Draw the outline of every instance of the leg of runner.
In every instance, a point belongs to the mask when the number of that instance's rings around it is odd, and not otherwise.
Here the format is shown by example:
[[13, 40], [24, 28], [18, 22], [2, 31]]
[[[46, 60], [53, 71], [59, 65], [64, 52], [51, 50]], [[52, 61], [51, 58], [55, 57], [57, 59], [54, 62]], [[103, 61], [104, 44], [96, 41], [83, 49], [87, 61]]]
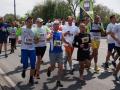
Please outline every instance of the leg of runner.
[[35, 77], [38, 79], [40, 79], [39, 73], [41, 64], [43, 63], [42, 59], [44, 55], [46, 50], [46, 46], [44, 47], [36, 47], [36, 53], [37, 59], [35, 73]]
[[116, 81], [119, 81], [118, 75], [117, 77], [119, 70], [120, 72], [120, 61], [119, 63], [116, 68], [116, 69], [113, 74], [115, 77]]
[[55, 64], [51, 64], [49, 68], [48, 66], [47, 72], [47, 76], [50, 77], [51, 76], [51, 72], [55, 69]]
[[2, 47], [3, 43], [0, 43], [0, 55], [2, 51]]
[[85, 63], [85, 68], [89, 69], [91, 65], [90, 60], [86, 60]]
[[74, 68], [73, 70], [72, 59], [72, 54], [74, 49], [71, 47], [65, 47], [65, 51], [67, 55], [67, 59], [69, 60], [67, 60], [69, 64], [70, 68], [70, 73], [73, 74]]
[[63, 74], [63, 64], [58, 64], [58, 78], [56, 84], [57, 87], [63, 87], [63, 85], [61, 83], [61, 78]]
[[115, 55], [114, 56], [114, 61], [112, 61], [112, 65], [113, 65], [115, 69], [117, 65], [116, 66], [116, 62], [119, 57], [119, 55], [117, 54]]
[[115, 44], [114, 43], [110, 43], [109, 45], [108, 43], [108, 49], [106, 59], [105, 65], [105, 69], [109, 68], [108, 64], [110, 59], [110, 56], [112, 56], [112, 52], [115, 46]]
[[34, 78], [35, 68], [36, 58], [36, 54], [34, 50], [29, 52], [30, 54], [30, 66], [31, 64], [30, 76], [29, 83], [33, 85], [34, 84], [34, 80], [33, 76]]
[[97, 49], [93, 49], [93, 55], [95, 66], [94, 70], [97, 72], [99, 71], [98, 64], [97, 66], [98, 58], [98, 49], [96, 48]]
[[40, 66], [42, 63], [41, 62], [41, 58], [42, 60], [41, 56], [37, 56], [37, 59], [35, 72], [35, 76], [37, 79], [41, 79], [40, 78], [39, 74]]
[[23, 79], [24, 78], [26, 77], [26, 70], [28, 67], [28, 50], [21, 50], [21, 58], [23, 66], [23, 70], [21, 75]]
[[5, 55], [6, 59], [8, 57], [7, 52], [7, 43], [4, 43], [4, 45]]
[[80, 69], [79, 71], [80, 75], [80, 80], [84, 81], [82, 80], [84, 80], [83, 74], [85, 66], [84, 68], [84, 66], [85, 62], [83, 61], [79, 61]]
[[67, 53], [65, 53], [64, 62], [64, 69], [67, 70], [67, 62], [68, 58]]

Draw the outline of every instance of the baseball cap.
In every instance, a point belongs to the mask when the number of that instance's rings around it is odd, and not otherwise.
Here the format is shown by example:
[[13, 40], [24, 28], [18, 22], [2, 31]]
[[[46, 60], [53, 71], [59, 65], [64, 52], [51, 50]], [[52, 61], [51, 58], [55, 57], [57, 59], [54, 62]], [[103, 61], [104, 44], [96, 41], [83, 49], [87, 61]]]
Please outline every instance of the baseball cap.
[[56, 20], [52, 23], [55, 24], [59, 24], [61, 23], [57, 20]]
[[43, 22], [43, 19], [41, 18], [37, 18], [36, 21], [41, 22]]

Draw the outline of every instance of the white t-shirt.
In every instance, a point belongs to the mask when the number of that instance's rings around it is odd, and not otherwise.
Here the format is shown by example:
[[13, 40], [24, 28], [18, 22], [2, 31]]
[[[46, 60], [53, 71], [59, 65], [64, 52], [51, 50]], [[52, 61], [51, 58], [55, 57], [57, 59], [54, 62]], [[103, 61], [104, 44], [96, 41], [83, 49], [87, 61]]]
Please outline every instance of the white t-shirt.
[[46, 42], [47, 34], [48, 33], [45, 26], [43, 26], [39, 28], [37, 26], [34, 30], [35, 37], [36, 35], [39, 39], [40, 40], [39, 43], [35, 44], [35, 47], [42, 47], [46, 46]]
[[[113, 27], [114, 29], [115, 24], [111, 23], [109, 23], [107, 27], [106, 32], [113, 32]], [[107, 35], [107, 39], [108, 43], [115, 43], [115, 40], [109, 35]]]
[[[97, 24], [93, 23], [91, 27], [91, 31], [90, 32], [91, 38], [92, 40], [96, 40], [100, 41], [101, 36], [101, 32], [98, 32], [96, 31], [101, 29], [101, 25], [99, 24]], [[95, 32], [92, 31], [93, 29], [94, 31]]]
[[[63, 28], [62, 33], [70, 32], [70, 35], [68, 35], [64, 36], [65, 40], [71, 44], [72, 45], [74, 38], [75, 35], [80, 32], [79, 28], [74, 25], [70, 26], [69, 25], [65, 25]], [[66, 45], [65, 43], [64, 45]]]
[[[120, 40], [120, 24], [116, 24], [113, 29], [113, 31], [116, 37]], [[116, 40], [115, 42], [115, 46], [120, 47], [120, 45]]]
[[32, 30], [27, 28], [22, 28], [22, 32], [21, 39], [22, 40], [21, 43], [21, 49], [26, 50], [35, 50], [34, 39], [34, 34]]
[[10, 32], [9, 38], [15, 39], [16, 38], [16, 34], [17, 28], [15, 27], [10, 27], [9, 30], [9, 34]]

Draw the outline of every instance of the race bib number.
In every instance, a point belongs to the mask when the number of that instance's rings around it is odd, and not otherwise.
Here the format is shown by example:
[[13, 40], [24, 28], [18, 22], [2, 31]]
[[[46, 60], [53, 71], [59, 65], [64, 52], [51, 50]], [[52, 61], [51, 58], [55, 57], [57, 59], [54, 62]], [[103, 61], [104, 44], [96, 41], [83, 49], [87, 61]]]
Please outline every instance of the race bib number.
[[32, 44], [33, 42], [31, 38], [25, 38], [25, 43], [28, 44]]
[[10, 35], [15, 36], [16, 35], [15, 32], [11, 32], [13, 33]]
[[100, 39], [100, 37], [98, 36], [94, 36], [93, 39], [99, 41]]
[[82, 43], [86, 43], [89, 42], [89, 37], [86, 37], [82, 38]]
[[54, 46], [61, 46], [62, 44], [62, 42], [58, 40], [54, 40]]

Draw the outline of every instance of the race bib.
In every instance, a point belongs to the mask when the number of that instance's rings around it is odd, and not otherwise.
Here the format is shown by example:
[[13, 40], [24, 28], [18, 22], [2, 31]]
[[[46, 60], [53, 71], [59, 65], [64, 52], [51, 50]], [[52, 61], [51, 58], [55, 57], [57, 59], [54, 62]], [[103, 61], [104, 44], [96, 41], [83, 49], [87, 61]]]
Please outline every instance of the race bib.
[[58, 40], [54, 40], [54, 46], [61, 46], [62, 44], [62, 42]]
[[33, 42], [34, 41], [30, 38], [25, 38], [25, 43], [28, 44], [32, 44]]
[[99, 41], [100, 40], [100, 36], [95, 36], [94, 35], [93, 40], [95, 40]]
[[86, 37], [82, 38], [82, 43], [86, 43], [89, 42], [89, 37]]
[[11, 35], [14, 36], [17, 34], [14, 32], [12, 32]]

